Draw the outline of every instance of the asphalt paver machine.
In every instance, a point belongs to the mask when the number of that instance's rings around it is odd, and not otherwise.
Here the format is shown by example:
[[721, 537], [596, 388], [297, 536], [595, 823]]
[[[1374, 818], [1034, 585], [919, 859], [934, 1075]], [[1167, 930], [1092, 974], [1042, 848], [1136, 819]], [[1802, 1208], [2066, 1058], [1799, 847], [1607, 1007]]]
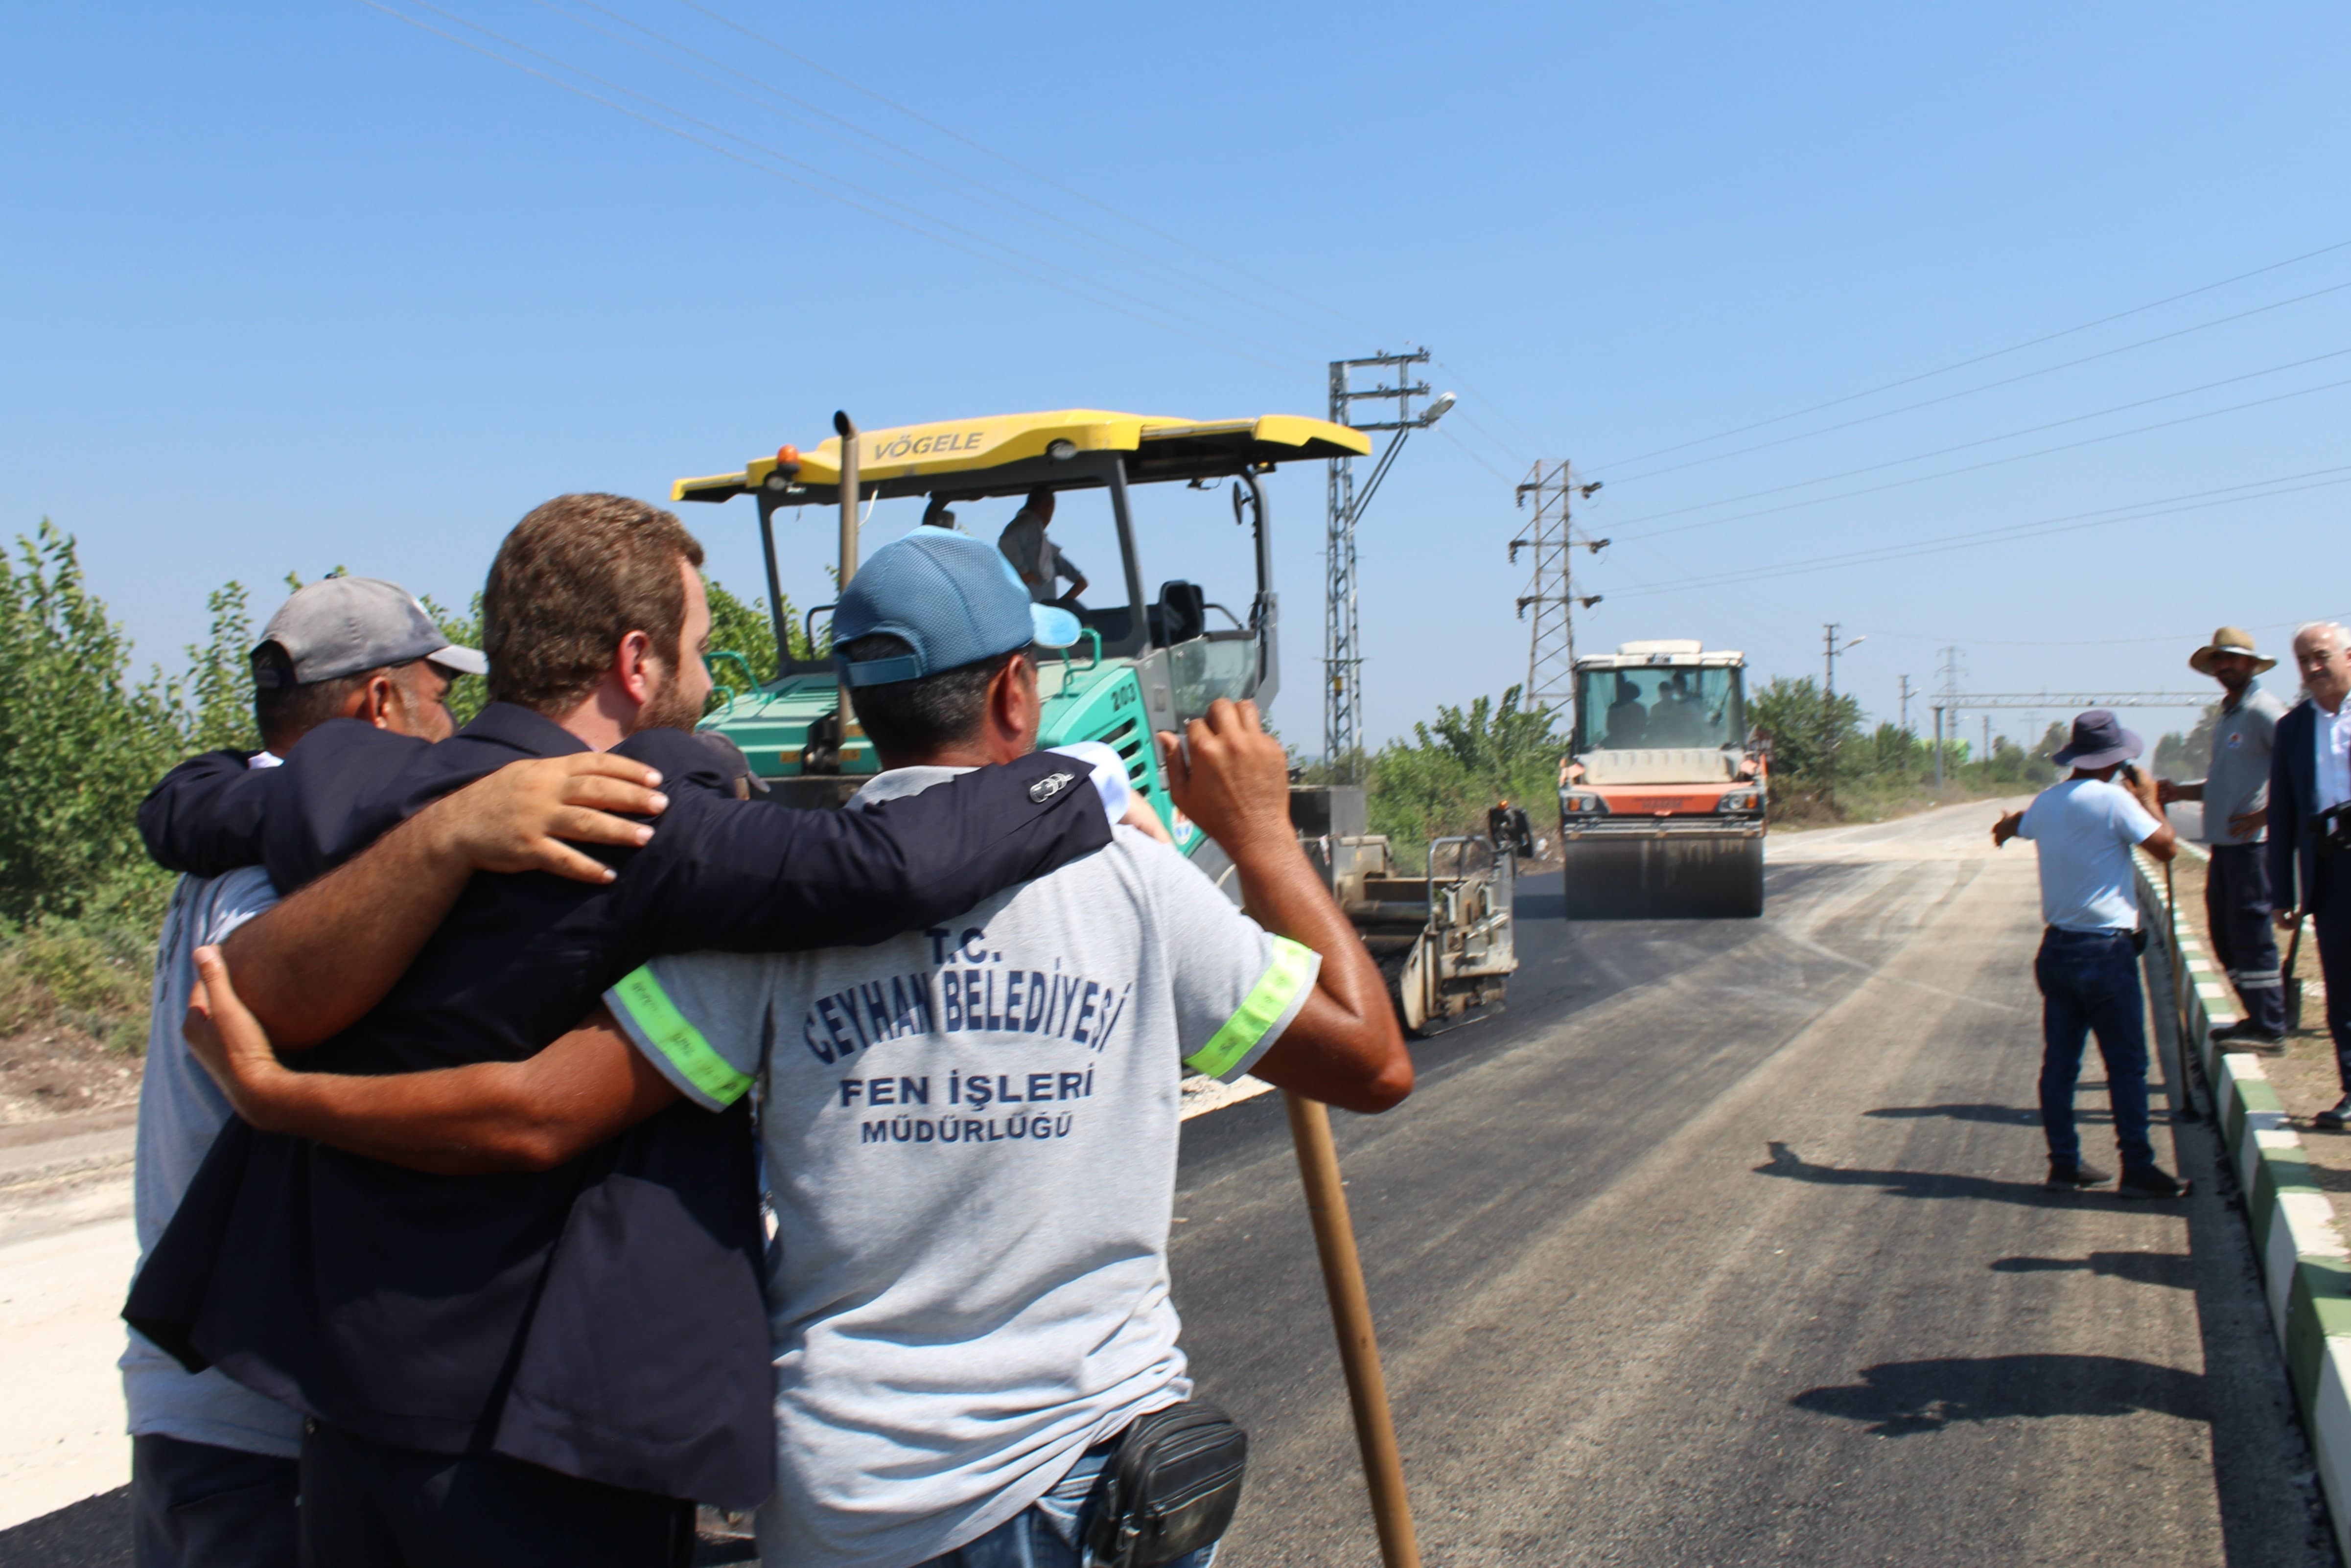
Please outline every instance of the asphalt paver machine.
[[1661, 640], [1622, 643], [1614, 653], [1580, 657], [1574, 664], [1576, 726], [1560, 789], [1565, 907], [1568, 918], [1751, 917], [1761, 915], [1768, 755], [1747, 728], [1741, 653], [1705, 650], [1698, 641]]
[[[841, 492], [853, 485], [853, 504], [924, 497], [928, 520], [948, 517], [990, 542], [1020, 498], [1040, 488], [1055, 492], [1054, 540], [1085, 531], [1106, 558], [1094, 561], [1085, 603], [1069, 601], [1085, 631], [1077, 648], [1039, 652], [1042, 746], [1097, 740], [1113, 747], [1184, 852], [1238, 900], [1230, 861], [1168, 798], [1152, 735], [1203, 715], [1216, 698], [1252, 698], [1269, 714], [1279, 685], [1278, 609], [1264, 478], [1280, 465], [1367, 455], [1367, 437], [1342, 424], [1290, 415], [1205, 422], [1082, 409], [995, 416], [841, 434], [805, 451], [789, 446], [731, 473], [676, 481], [673, 499], [720, 503], [746, 494], [756, 498], [771, 606], [783, 604], [778, 534], [810, 506], [843, 512], [841, 552], [854, 568], [858, 523], [847, 522]], [[1399, 876], [1387, 839], [1367, 833], [1361, 789], [1298, 788], [1291, 804], [1302, 841], [1389, 976], [1404, 1023], [1418, 1033], [1499, 1004], [1513, 959], [1510, 863], [1476, 839], [1433, 844], [1430, 874]], [[775, 679], [733, 685], [701, 727], [732, 738], [780, 800], [806, 807], [839, 806], [879, 765], [842, 702], [831, 661], [785, 653]], [[778, 648], [810, 646], [821, 605], [798, 628], [776, 617]], [[1182, 571], [1145, 593], [1144, 532], [1154, 555]], [[1219, 556], [1254, 584], [1196, 582]], [[1197, 500], [1179, 522], [1184, 493], [1224, 490], [1225, 504]], [[748, 669], [721, 653], [713, 657], [721, 677]], [[1233, 527], [1246, 530], [1247, 551], [1232, 549]]]

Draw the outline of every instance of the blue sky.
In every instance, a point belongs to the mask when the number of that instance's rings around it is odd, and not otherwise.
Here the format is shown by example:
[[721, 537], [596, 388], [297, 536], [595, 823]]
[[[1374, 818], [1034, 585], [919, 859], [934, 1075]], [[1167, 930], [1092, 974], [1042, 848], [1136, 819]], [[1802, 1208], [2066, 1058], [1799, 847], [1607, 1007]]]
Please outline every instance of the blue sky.
[[[2334, 551], [2351, 491], [2351, 259], [2343, 78], [2351, 19], [2335, 8], [1532, 6], [791, 7], [737, 0], [329, 0], [310, 5], [15, 6], [6, 16], [0, 250], [0, 524], [21, 532], [46, 515], [78, 536], [98, 587], [154, 660], [200, 634], [208, 589], [345, 565], [462, 601], [514, 517], [562, 489], [664, 495], [667, 482], [822, 435], [836, 406], [872, 425], [1067, 404], [1214, 416], [1322, 410], [1325, 361], [1425, 342], [1460, 409], [1406, 451], [1361, 529], [1369, 733], [1377, 738], [1524, 674], [1511, 487], [1533, 460], [1568, 458], [1605, 486], [1579, 521], [1614, 543], [1589, 561], [1583, 646], [1670, 634], [1747, 649], [1761, 673], [1816, 674], [1823, 621], [1864, 637], [1839, 676], [1880, 717], [1956, 643], [1972, 690], [2193, 688], [2186, 652], [2223, 620], [2282, 643], [2288, 622], [2351, 610]], [[1275, 719], [1294, 740], [1318, 737], [1322, 475], [1298, 468], [1274, 481], [1288, 685]], [[745, 502], [691, 513], [722, 581], [757, 589], [753, 513]], [[1155, 580], [1228, 549], [1211, 517], [1184, 515], [1151, 549]], [[788, 567], [796, 598], [820, 599], [826, 525], [814, 522]], [[634, 110], [635, 119], [411, 24], [422, 23]], [[2006, 527], [2006, 542], [1918, 554], [1929, 542]]]

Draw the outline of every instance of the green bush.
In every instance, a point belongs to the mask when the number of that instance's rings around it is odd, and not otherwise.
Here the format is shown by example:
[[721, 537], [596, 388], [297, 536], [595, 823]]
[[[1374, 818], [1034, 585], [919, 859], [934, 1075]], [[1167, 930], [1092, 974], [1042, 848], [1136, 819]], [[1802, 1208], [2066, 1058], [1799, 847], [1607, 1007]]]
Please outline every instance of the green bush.
[[[163, 771], [202, 749], [256, 747], [247, 658], [256, 634], [248, 590], [234, 580], [210, 594], [207, 639], [186, 649], [187, 667], [178, 674], [133, 672], [129, 638], [90, 591], [73, 539], [46, 519], [0, 563], [0, 655], [12, 677], [0, 700], [0, 753], [8, 758], [8, 789], [0, 794], [0, 1034], [65, 1025], [124, 1049], [144, 1042], [153, 942], [172, 880], [147, 859], [136, 835], [135, 809]], [[775, 637], [762, 603], [746, 603], [712, 582], [713, 646], [743, 653], [765, 680], [776, 673]], [[453, 644], [481, 646], [481, 601], [477, 593], [462, 616], [427, 599], [423, 603]], [[467, 675], [453, 685], [448, 703], [461, 726], [485, 704], [485, 681]]]
[[1524, 807], [1538, 824], [1554, 816], [1558, 764], [1570, 741], [1548, 706], [1520, 706], [1522, 688], [1514, 685], [1498, 701], [1480, 695], [1466, 708], [1441, 704], [1435, 724], [1415, 724], [1413, 741], [1395, 740], [1370, 758], [1367, 804], [1371, 832], [1387, 834], [1405, 863], [1418, 863], [1429, 841], [1437, 837], [1484, 831], [1488, 809], [1504, 798]]
[[[714, 655], [726, 652], [740, 655], [761, 683], [772, 680], [779, 671], [774, 626], [763, 598], [745, 601], [714, 580], [706, 584], [712, 617], [709, 648]], [[796, 608], [788, 598], [783, 601], [783, 614], [793, 658], [807, 660], [830, 650], [830, 630], [822, 628], [812, 645]], [[740, 691], [743, 672], [730, 660], [714, 658], [710, 670], [716, 684]], [[719, 694], [713, 692], [714, 709]]]
[[0, 932], [0, 1035], [45, 1027], [72, 1027], [115, 1049], [134, 1052], [144, 1045], [151, 993], [153, 937], [146, 928], [94, 921], [51, 920], [28, 929]]
[[155, 779], [188, 749], [197, 724], [183, 684], [131, 675], [129, 640], [89, 589], [73, 542], [45, 519], [34, 538], [19, 539], [17, 559], [0, 562], [0, 665], [10, 673], [5, 698], [0, 698], [0, 754], [7, 757], [8, 788], [0, 793], [0, 918], [16, 922], [82, 915], [108, 884], [136, 876], [144, 861], [135, 839], [132, 813]]

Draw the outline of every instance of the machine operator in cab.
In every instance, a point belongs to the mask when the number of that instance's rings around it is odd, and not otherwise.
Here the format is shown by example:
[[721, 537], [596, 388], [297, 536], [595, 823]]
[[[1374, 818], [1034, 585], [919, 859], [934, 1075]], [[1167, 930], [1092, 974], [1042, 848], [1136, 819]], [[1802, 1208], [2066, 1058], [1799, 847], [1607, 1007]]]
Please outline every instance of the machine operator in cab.
[[[1046, 536], [1055, 510], [1055, 494], [1050, 489], [1041, 487], [1031, 492], [1019, 510], [999, 537], [999, 549], [1011, 563], [1035, 603], [1059, 603], [1069, 609], [1088, 586], [1088, 579]], [[1065, 579], [1071, 584], [1066, 595], [1056, 594], [1057, 580]]]

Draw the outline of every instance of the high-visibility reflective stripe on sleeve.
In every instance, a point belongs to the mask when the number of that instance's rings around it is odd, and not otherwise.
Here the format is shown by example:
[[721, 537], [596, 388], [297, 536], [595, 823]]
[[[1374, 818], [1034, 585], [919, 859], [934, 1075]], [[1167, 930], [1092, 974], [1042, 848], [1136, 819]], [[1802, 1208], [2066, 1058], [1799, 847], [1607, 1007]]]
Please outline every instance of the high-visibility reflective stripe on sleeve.
[[1320, 956], [1311, 949], [1284, 936], [1273, 936], [1272, 961], [1241, 1007], [1198, 1051], [1185, 1059], [1185, 1065], [1196, 1073], [1220, 1079], [1249, 1057], [1269, 1034], [1292, 1018], [1319, 971]]
[[730, 1104], [748, 1090], [753, 1080], [726, 1061], [712, 1048], [704, 1035], [674, 1007], [647, 966], [637, 968], [607, 993], [608, 999], [625, 1019], [639, 1040], [659, 1053], [692, 1086], [718, 1105]]

